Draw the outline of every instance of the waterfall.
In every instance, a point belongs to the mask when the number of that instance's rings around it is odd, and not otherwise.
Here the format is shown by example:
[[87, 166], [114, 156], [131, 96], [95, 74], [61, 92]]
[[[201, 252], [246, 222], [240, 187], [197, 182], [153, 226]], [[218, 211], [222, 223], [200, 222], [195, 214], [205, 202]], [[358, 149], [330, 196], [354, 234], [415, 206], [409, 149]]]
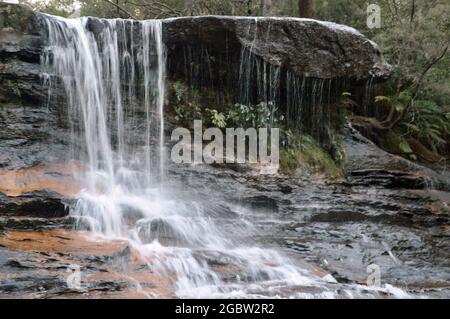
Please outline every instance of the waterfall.
[[[247, 32], [252, 38], [247, 45], [242, 46], [239, 64], [239, 105], [256, 105], [268, 108], [270, 112], [270, 124], [274, 123], [274, 116], [284, 119], [282, 123], [276, 123], [278, 126], [283, 123], [292, 130], [309, 135], [325, 148], [329, 146], [332, 139], [333, 130], [331, 117], [333, 113], [331, 109], [332, 99], [337, 97], [344, 91], [345, 83], [333, 83], [331, 79], [324, 79], [301, 77], [294, 72], [283, 67], [269, 63], [255, 52], [257, 42], [267, 42], [272, 24], [265, 25], [259, 22], [258, 17], [248, 23]], [[335, 109], [334, 114], [340, 113]]]
[[[74, 19], [48, 18], [47, 22], [49, 46], [44, 54], [44, 61], [60, 78], [68, 99], [69, 117], [74, 139], [84, 139], [83, 147], [75, 157], [88, 165], [88, 175], [86, 189], [92, 192], [99, 191], [112, 191], [112, 187], [119, 184], [124, 185], [128, 188], [144, 188], [162, 177], [164, 169], [164, 127], [163, 110], [164, 98], [165, 54], [161, 31], [161, 21], [153, 20], [138, 23], [127, 20], [94, 20], [90, 18]], [[146, 131], [145, 147], [142, 147], [131, 139], [136, 124]], [[159, 140], [153, 151], [151, 138], [156, 131]], [[145, 111], [146, 121], [136, 123], [137, 115]], [[91, 27], [102, 28], [99, 33], [90, 32]], [[145, 164], [138, 155], [144, 154]], [[93, 20], [98, 25], [92, 26]]]
[[270, 111], [270, 124], [274, 122], [274, 116], [283, 117], [286, 126], [299, 132], [308, 134], [325, 147], [330, 140], [332, 128], [332, 112], [331, 108], [332, 98], [331, 92], [333, 88], [332, 80], [301, 77], [292, 72], [273, 65], [265, 61], [252, 52], [250, 48], [242, 47], [239, 77], [239, 104], [246, 105], [257, 105], [261, 107], [267, 107]]
[[[250, 222], [222, 224], [225, 220], [221, 207], [229, 204], [226, 199], [207, 194], [206, 199], [202, 199], [184, 185], [176, 185], [169, 175], [165, 176], [164, 121], [165, 72], [166, 64], [161, 21], [105, 20], [86, 18], [72, 20], [45, 16], [48, 33], [48, 46], [43, 54], [43, 62], [52, 76], [49, 82], [49, 97], [57, 87], [62, 87], [67, 97], [68, 113], [73, 149], [67, 159], [81, 162], [84, 172], [78, 176], [83, 188], [70, 215], [76, 219], [78, 229], [86, 229], [104, 238], [126, 240], [145, 262], [149, 272], [161, 274], [172, 281], [174, 293], [177, 297], [206, 298], [222, 297], [315, 296], [304, 291], [328, 290], [329, 277], [325, 280], [307, 270], [297, 266], [282, 254], [270, 248], [261, 248], [252, 244]], [[258, 78], [264, 77], [264, 84], [257, 92], [267, 102], [279, 99], [280, 69], [259, 63]], [[296, 89], [305, 85], [290, 76], [290, 82]], [[319, 91], [323, 91], [323, 81], [316, 86]], [[236, 207], [237, 215], [244, 208]], [[215, 224], [214, 218], [223, 221]], [[296, 90], [293, 96], [300, 96]], [[292, 108], [297, 106], [292, 100]]]

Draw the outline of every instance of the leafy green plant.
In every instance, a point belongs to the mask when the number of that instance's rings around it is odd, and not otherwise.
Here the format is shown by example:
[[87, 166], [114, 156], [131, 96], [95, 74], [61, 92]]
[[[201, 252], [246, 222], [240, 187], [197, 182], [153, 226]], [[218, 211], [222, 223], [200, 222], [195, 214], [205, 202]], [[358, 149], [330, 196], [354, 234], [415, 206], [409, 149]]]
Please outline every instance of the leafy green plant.
[[390, 97], [384, 96], [376, 96], [375, 98], [375, 102], [378, 103], [392, 103], [392, 99]]
[[409, 144], [406, 140], [402, 140], [399, 145], [400, 150], [404, 153], [406, 154], [410, 154], [413, 153], [413, 152]]
[[259, 128], [266, 127], [280, 127], [284, 120], [284, 116], [279, 114], [279, 113], [275, 106], [272, 102], [262, 102], [256, 105], [249, 105], [235, 104], [227, 113], [227, 117], [234, 126], [238, 126], [246, 128], [249, 127]]
[[395, 131], [399, 138], [397, 142], [398, 150], [404, 155], [416, 161], [417, 157], [413, 149], [407, 139], [413, 139], [420, 142], [426, 148], [438, 155], [440, 147], [445, 148], [447, 142], [446, 138], [450, 135], [450, 111], [449, 107], [444, 107], [439, 105], [433, 101], [421, 99], [414, 100], [407, 113], [405, 110], [409, 102], [411, 103], [411, 94], [406, 90], [399, 93], [395, 98], [390, 96], [375, 96], [375, 102], [379, 104], [383, 104], [390, 110], [391, 114], [406, 112]]
[[450, 135], [450, 109], [445, 110], [432, 101], [422, 100], [416, 100], [414, 106], [406, 119], [403, 126], [407, 133], [409, 135], [418, 139], [423, 144], [427, 146], [436, 153], [439, 147], [446, 144], [445, 135]]
[[212, 109], [206, 108], [206, 112], [208, 112], [210, 116], [211, 123], [215, 126], [222, 129], [226, 127], [227, 125], [226, 119], [226, 115], [214, 109]]
[[343, 172], [341, 166], [331, 158], [331, 156], [318, 145], [313, 138], [307, 135], [303, 135], [297, 134], [289, 130], [283, 131], [282, 138], [284, 144], [282, 149], [280, 152], [280, 172], [287, 175], [294, 175], [299, 169], [314, 174], [323, 174], [332, 178], [338, 178], [343, 176]]
[[177, 81], [173, 83], [173, 88], [176, 100], [177, 103], [181, 103], [183, 100], [185, 93], [186, 89], [182, 82]]

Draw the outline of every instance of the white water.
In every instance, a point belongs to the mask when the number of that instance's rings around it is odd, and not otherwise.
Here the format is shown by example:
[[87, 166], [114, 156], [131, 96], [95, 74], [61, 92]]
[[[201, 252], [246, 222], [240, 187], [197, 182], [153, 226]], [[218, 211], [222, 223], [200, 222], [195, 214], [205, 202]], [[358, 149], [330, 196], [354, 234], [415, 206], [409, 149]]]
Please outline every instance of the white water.
[[[261, 248], [234, 240], [233, 236], [240, 232], [237, 228], [233, 234], [225, 232], [214, 224], [204, 205], [193, 196], [183, 200], [173, 195], [176, 190], [167, 186], [164, 176], [164, 128], [165, 54], [160, 20], [133, 22], [125, 20], [90, 20], [85, 18], [73, 20], [49, 17], [47, 21], [50, 45], [44, 57], [49, 69], [61, 79], [68, 101], [73, 144], [83, 146], [74, 149], [69, 158], [81, 161], [85, 166], [86, 172], [80, 176], [84, 189], [80, 192], [76, 206], [71, 213], [78, 221], [78, 227], [86, 228], [105, 237], [126, 239], [147, 261], [149, 271], [158, 273], [172, 279], [173, 289], [177, 297], [206, 298], [235, 297], [312, 297], [335, 296], [326, 279], [322, 279], [306, 270], [296, 266], [275, 250]], [[101, 28], [101, 32], [89, 32], [90, 27]], [[321, 289], [315, 296], [308, 288]], [[210, 260], [221, 262], [219, 266], [211, 265]]]

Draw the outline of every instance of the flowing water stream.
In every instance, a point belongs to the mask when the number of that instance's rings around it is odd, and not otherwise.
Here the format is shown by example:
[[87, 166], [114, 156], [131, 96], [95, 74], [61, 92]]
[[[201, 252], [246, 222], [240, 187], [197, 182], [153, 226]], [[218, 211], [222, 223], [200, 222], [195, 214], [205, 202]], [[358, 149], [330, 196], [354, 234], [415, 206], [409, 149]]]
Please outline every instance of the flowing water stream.
[[[176, 297], [202, 298], [207, 297], [333, 297], [340, 295], [353, 296], [360, 290], [355, 286], [338, 287], [332, 277], [309, 268], [287, 257], [276, 249], [268, 247], [251, 239], [255, 229], [250, 219], [245, 217], [243, 208], [237, 206], [235, 211], [241, 223], [226, 222], [221, 208], [226, 199], [212, 195], [206, 199], [167, 173], [164, 137], [165, 53], [160, 21], [102, 20], [89, 18], [71, 19], [48, 17], [47, 22], [49, 45], [43, 57], [49, 71], [57, 75], [66, 92], [73, 143], [84, 147], [74, 148], [68, 159], [82, 162], [86, 171], [78, 177], [83, 186], [71, 215], [76, 218], [78, 228], [88, 230], [105, 239], [124, 239], [145, 260], [149, 271], [170, 278]], [[90, 32], [93, 27], [98, 32]]]

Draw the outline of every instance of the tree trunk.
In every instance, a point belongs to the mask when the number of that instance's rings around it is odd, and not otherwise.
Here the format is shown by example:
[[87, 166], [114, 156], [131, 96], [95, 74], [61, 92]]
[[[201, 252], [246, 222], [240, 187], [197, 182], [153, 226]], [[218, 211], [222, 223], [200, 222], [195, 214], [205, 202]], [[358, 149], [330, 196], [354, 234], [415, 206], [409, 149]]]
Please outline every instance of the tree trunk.
[[272, 0], [261, 0], [260, 4], [261, 12], [262, 16], [268, 16], [273, 15], [273, 5]]
[[252, 0], [247, 0], [247, 13], [250, 17], [251, 16], [253, 12], [252, 11]]
[[193, 14], [193, 0], [185, 0], [185, 7], [187, 15], [192, 16]]
[[315, 0], [300, 0], [298, 1], [299, 15], [300, 17], [309, 18], [314, 18], [316, 14], [315, 7]]

